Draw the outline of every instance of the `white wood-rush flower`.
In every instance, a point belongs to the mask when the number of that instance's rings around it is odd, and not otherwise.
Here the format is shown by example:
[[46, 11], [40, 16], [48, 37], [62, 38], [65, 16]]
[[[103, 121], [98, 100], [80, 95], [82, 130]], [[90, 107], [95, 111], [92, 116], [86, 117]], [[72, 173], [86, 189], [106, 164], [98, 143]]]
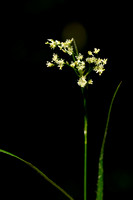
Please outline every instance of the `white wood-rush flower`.
[[86, 83], [87, 85], [86, 77], [85, 76], [81, 76], [78, 81], [79, 82], [77, 82], [80, 87], [85, 87]]
[[94, 53], [97, 54], [98, 54], [98, 53], [100, 50], [101, 49], [94, 48]]

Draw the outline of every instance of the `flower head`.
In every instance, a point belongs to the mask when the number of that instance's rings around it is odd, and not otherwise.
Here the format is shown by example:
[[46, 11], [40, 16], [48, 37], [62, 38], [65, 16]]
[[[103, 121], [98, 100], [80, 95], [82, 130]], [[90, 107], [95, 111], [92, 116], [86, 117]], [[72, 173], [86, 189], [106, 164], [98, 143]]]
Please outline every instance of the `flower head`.
[[80, 53], [76, 56], [75, 56], [77, 60], [82, 60], [83, 59], [83, 55]]
[[88, 51], [88, 55], [93, 56], [92, 52], [90, 51]]
[[46, 65], [48, 66], [46, 67], [51, 67], [55, 65], [51, 62], [47, 61]]
[[98, 54], [98, 53], [100, 50], [101, 49], [94, 48], [94, 53], [97, 54]]
[[64, 42], [62, 42], [58, 45], [59, 49], [63, 51], [63, 52], [68, 54], [71, 55], [73, 54], [73, 48], [71, 44], [73, 40], [74, 39], [68, 40], [68, 39]]
[[85, 87], [87, 83], [86, 78], [85, 76], [81, 76], [78, 81], [77, 84], [81, 87]]
[[63, 59], [59, 59], [61, 60], [58, 60], [57, 65], [58, 63], [57, 68], [58, 66], [61, 71], [65, 63]]
[[98, 73], [100, 76], [102, 74], [104, 70], [105, 70], [103, 65], [101, 64], [97, 66], [95, 66], [93, 70], [97, 72], [95, 73]]
[[85, 62], [83, 61], [79, 62], [77, 62], [77, 67], [76, 67], [79, 71], [83, 71], [85, 67]]
[[53, 56], [52, 60], [56, 63], [58, 63], [58, 55], [54, 53]]
[[49, 42], [44, 43], [47, 44], [49, 44], [52, 49], [54, 49], [56, 46], [56, 41], [55, 41], [52, 39], [48, 39]]
[[71, 62], [70, 66], [73, 68], [75, 67], [76, 63], [72, 61]]
[[93, 80], [91, 79], [89, 79], [88, 84], [93, 84]]
[[[104, 65], [107, 64], [107, 59], [104, 58], [104, 59], [99, 58], [96, 54], [97, 54], [99, 53], [100, 49], [94, 48], [93, 54], [92, 51], [88, 51], [88, 57], [84, 59], [84, 56], [80, 53], [78, 53], [77, 48], [77, 47], [75, 48], [75, 42], [72, 41], [75, 39], [68, 39], [64, 42], [61, 42], [57, 40], [54, 41], [53, 39], [48, 39], [48, 40], [46, 43], [47, 45], [48, 43], [51, 49], [55, 49], [56, 47], [64, 53], [69, 55], [67, 56], [71, 56], [72, 60], [68, 61], [66, 61], [58, 56], [58, 54], [53, 53], [52, 61], [51, 62], [47, 61], [47, 64], [46, 62], [47, 67], [51, 67], [56, 66], [61, 70], [65, 65], [70, 67], [74, 69], [79, 78], [77, 82], [78, 85], [83, 88], [84, 87], [88, 84], [93, 84], [93, 80], [90, 77], [91, 72], [94, 71], [100, 75], [105, 71]], [[73, 50], [76, 49], [76, 52]], [[96, 58], [95, 56], [96, 55]]]
[[90, 63], [95, 63], [96, 62], [96, 58], [94, 57], [89, 57], [87, 58], [86, 59], [86, 63], [87, 61], [90, 65]]

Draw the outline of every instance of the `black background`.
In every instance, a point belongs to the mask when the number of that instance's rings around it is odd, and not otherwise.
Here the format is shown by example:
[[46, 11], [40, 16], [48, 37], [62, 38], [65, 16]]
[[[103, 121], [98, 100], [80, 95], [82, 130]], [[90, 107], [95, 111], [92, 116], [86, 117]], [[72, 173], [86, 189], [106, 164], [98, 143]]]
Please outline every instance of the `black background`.
[[[88, 139], [88, 199], [95, 199], [96, 189], [97, 171], [98, 159], [109, 106], [112, 96], [119, 82], [123, 81], [113, 106], [105, 150], [105, 157], [104, 161], [105, 175], [104, 199], [129, 199], [133, 188], [132, 180], [133, 176], [132, 153], [132, 86], [130, 73], [132, 73], [131, 36], [131, 12], [129, 3], [122, 2], [118, 4], [111, 1], [103, 2], [86, 1], [52, 0], [32, 0], [30, 1], [10, 1], [1, 6], [1, 72], [0, 74], [1, 78], [1, 115], [0, 148], [11, 152], [27, 160], [35, 165], [61, 186], [76, 199], [83, 199], [83, 111], [81, 91], [76, 82], [76, 77], [73, 71], [65, 68], [61, 71], [55, 69], [46, 69], [46, 60], [50, 60], [53, 52], [44, 44], [48, 38], [63, 40], [63, 30], [70, 24], [79, 24], [83, 26], [86, 34], [86, 43], [79, 50], [84, 54], [95, 47], [101, 49], [101, 58], [108, 58], [108, 63], [105, 71], [101, 77], [96, 76], [93, 85], [89, 87], [88, 94], [88, 118], [89, 122]], [[37, 199], [68, 199], [31, 169], [19, 161], [2, 154], [0, 154], [0, 192], [5, 200], [9, 195], [15, 199], [23, 198], [28, 199], [36, 198]], [[83, 36], [78, 32], [72, 36], [82, 39]]]

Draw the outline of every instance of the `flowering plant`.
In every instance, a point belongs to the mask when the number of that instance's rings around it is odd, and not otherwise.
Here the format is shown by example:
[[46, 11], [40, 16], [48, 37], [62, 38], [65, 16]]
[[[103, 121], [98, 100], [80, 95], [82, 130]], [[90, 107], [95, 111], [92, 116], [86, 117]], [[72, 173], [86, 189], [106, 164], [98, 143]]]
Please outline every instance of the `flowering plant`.
[[[91, 76], [92, 70], [100, 75], [105, 71], [104, 65], [107, 63], [107, 59], [102, 59], [98, 57], [99, 49], [94, 48], [94, 51], [88, 51], [88, 55], [85, 60], [83, 54], [79, 53], [74, 39], [73, 38], [65, 41], [66, 42], [61, 42], [57, 40], [50, 39], [45, 43], [49, 45], [51, 49], [55, 49], [56, 47], [63, 52], [72, 57], [72, 60], [68, 61], [66, 61], [58, 56], [58, 54], [53, 53], [52, 61], [50, 63], [48, 60], [46, 64], [48, 68], [49, 67], [57, 66], [60, 71], [66, 65], [74, 70], [78, 77], [77, 83], [81, 88], [82, 94], [83, 92], [84, 115], [84, 200], [87, 200], [87, 138], [88, 128], [87, 107], [87, 103], [85, 93], [86, 86], [93, 83]], [[97, 191], [96, 200], [103, 200], [103, 163], [104, 147], [106, 139], [109, 122], [110, 116], [111, 111], [114, 100], [118, 90], [121, 84], [121, 82], [120, 82], [115, 91], [112, 99], [110, 105], [108, 113], [106, 125], [103, 140], [99, 159], [98, 172]], [[11, 153], [4, 150], [0, 149], [0, 152], [16, 158], [32, 168], [36, 171], [47, 181], [59, 190], [67, 197], [71, 200], [75, 199], [71, 196], [63, 189], [48, 177], [40, 170], [35, 166], [29, 162]]]
[[[73, 60], [69, 61], [66, 61], [58, 56], [57, 54], [53, 53], [52, 61], [51, 62], [47, 61], [46, 65], [48, 66], [46, 67], [52, 67], [56, 65], [61, 71], [64, 65], [66, 65], [74, 69], [78, 77], [77, 83], [81, 88], [83, 94], [84, 110], [84, 200], [87, 200], [87, 136], [88, 128], [87, 109], [87, 105], [85, 93], [86, 86], [89, 84], [93, 84], [93, 81], [91, 77], [91, 72], [94, 71], [100, 75], [105, 71], [105, 67], [104, 69], [105, 64], [107, 64], [107, 59], [101, 59], [98, 55], [100, 49], [94, 48], [93, 53], [92, 51], [88, 51], [88, 56], [84, 60], [84, 56], [80, 53], [78, 51], [75, 40], [72, 38], [73, 39], [68, 39], [64, 42], [61, 42], [57, 40], [50, 39], [45, 43], [49, 45], [51, 49], [55, 49], [56, 47], [60, 50], [72, 57]], [[96, 200], [103, 200], [103, 158], [104, 146], [106, 138], [108, 126], [110, 115], [111, 110], [114, 99], [120, 85], [121, 84], [119, 84], [115, 92], [111, 102], [107, 120], [104, 137], [100, 155], [99, 162], [98, 182], [97, 185], [97, 195]]]

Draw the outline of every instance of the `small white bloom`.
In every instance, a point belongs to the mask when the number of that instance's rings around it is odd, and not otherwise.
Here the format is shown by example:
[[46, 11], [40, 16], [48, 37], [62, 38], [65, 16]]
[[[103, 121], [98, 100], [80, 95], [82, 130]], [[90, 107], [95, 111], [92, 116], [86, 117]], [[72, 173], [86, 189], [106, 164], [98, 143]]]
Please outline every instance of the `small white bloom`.
[[80, 62], [81, 65], [85, 65], [85, 62], [83, 61]]
[[72, 55], [73, 53], [73, 47], [71, 45], [72, 40], [66, 40], [66, 42], [61, 42], [59, 46], [58, 46], [60, 50], [61, 50], [65, 53], [69, 53], [67, 54]]
[[75, 63], [77, 66], [79, 65], [81, 61], [80, 60], [76, 60]]
[[93, 84], [93, 80], [91, 79], [89, 79], [88, 84]]
[[48, 61], [47, 61], [46, 65], [48, 66], [46, 67], [50, 67], [54, 66], [54, 64]]
[[66, 52], [70, 55], [74, 54], [73, 53], [73, 47], [71, 45]]
[[71, 45], [72, 41], [73, 43], [73, 37], [72, 39], [68, 39], [65, 41], [66, 45], [69, 45], [67, 46]]
[[95, 73], [99, 73], [100, 76], [103, 72], [104, 70], [105, 72], [104, 66], [101, 64], [97, 66], [95, 66], [93, 70], [97, 72]]
[[59, 61], [57, 63], [59, 68], [61, 71], [65, 63], [63, 59], [59, 59], [61, 60], [57, 60]]
[[57, 63], [60, 64], [64, 65], [65, 63], [63, 59], [60, 59], [60, 61], [59, 59]]
[[91, 51], [88, 51], [88, 55], [94, 56], [93, 55]]
[[101, 49], [94, 48], [94, 53], [97, 54], [98, 54], [98, 53], [100, 50]]
[[75, 66], [75, 62], [71, 61], [71, 62], [70, 66], [74, 68]]
[[107, 60], [109, 59], [103, 59], [102, 62], [104, 65], [107, 64]]
[[55, 41], [56, 45], [60, 45], [60, 41], [56, 40]]
[[68, 47], [68, 44], [67, 46], [65, 42], [61, 42], [60, 45], [61, 43], [60, 47], [61, 49], [64, 48]]
[[78, 59], [77, 63], [78, 63], [77, 68], [80, 72], [81, 71], [85, 68], [85, 62], [83, 61], [79, 61]]
[[86, 57], [86, 62], [91, 63], [95, 63], [96, 59], [95, 57], [88, 57], [87, 59]]
[[53, 56], [52, 60], [56, 63], [58, 63], [58, 55], [54, 53], [53, 52]]
[[101, 58], [97, 58], [99, 59], [96, 59], [95, 64], [98, 65], [102, 63], [102, 59]]
[[82, 60], [83, 58], [83, 56], [80, 52], [77, 57], [76, 55], [76, 59], [78, 60]]
[[56, 43], [53, 39], [48, 39], [48, 41], [51, 41], [46, 43], [47, 45], [48, 43], [53, 50], [56, 46]]
[[77, 82], [80, 87], [85, 87], [86, 83], [87, 85], [86, 77], [85, 76], [81, 76], [78, 81], [79, 82]]
[[86, 67], [84, 65], [80, 65], [78, 66], [77, 67], [78, 71], [84, 71], [82, 70]]

